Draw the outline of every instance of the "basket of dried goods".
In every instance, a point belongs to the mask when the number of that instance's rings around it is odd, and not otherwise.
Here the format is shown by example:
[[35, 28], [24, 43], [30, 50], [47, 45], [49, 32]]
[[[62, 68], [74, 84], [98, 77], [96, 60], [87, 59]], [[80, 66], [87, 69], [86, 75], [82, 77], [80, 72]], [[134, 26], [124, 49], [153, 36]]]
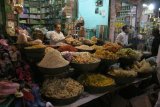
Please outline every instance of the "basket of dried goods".
[[82, 84], [83, 84], [85, 91], [86, 91], [92, 94], [95, 94], [107, 92], [108, 90], [112, 90], [115, 86], [115, 82], [112, 78], [104, 76], [105, 75], [99, 74], [84, 74], [86, 75], [81, 75], [78, 79], [78, 81]]
[[148, 61], [144, 60], [140, 61], [142, 62], [135, 61], [137, 62], [133, 65], [133, 69], [137, 72], [139, 77], [144, 77], [152, 75], [152, 74], [155, 70], [155, 66], [151, 66], [151, 65]]
[[94, 41], [87, 39], [85, 39], [81, 42], [83, 42], [83, 44], [90, 46], [94, 45], [96, 43]]
[[66, 51], [73, 52], [77, 52], [77, 49], [70, 45], [63, 45], [65, 46], [60, 46], [58, 49], [58, 51], [62, 52]]
[[95, 50], [100, 50], [105, 48], [103, 46], [93, 45], [94, 46], [90, 46]]
[[105, 72], [106, 70], [107, 69], [112, 65], [116, 63], [118, 60], [118, 56], [114, 53], [104, 49], [105, 48], [101, 49], [97, 49], [95, 53], [94, 54], [93, 53], [94, 57], [102, 59], [101, 60], [101, 61], [99, 69], [100, 72]]
[[142, 54], [140, 52], [133, 50], [130, 48], [123, 48], [125, 49], [120, 49], [117, 53], [117, 54], [119, 57], [120, 67], [124, 68], [129, 67], [131, 67], [134, 63], [136, 60], [140, 59], [140, 58]]
[[104, 46], [103, 44], [104, 49], [109, 51], [115, 53], [121, 49], [123, 47], [117, 44], [118, 43], [107, 42]]
[[49, 101], [55, 105], [59, 105], [60, 106], [70, 104], [74, 102], [79, 99], [79, 98], [84, 90], [83, 86], [81, 84], [74, 80], [70, 78], [65, 78], [67, 79], [49, 79], [44, 82], [42, 86], [42, 90], [41, 90], [43, 98], [48, 101]]
[[27, 47], [24, 48], [24, 51], [26, 56], [28, 60], [32, 60], [33, 61], [38, 62], [43, 58], [45, 54], [45, 50], [46, 46], [41, 44], [37, 45], [35, 45]]
[[89, 52], [94, 53], [95, 51], [93, 48], [87, 45], [80, 45], [82, 46], [77, 46], [74, 48], [78, 49], [79, 52]]
[[117, 85], [120, 85], [129, 83], [133, 82], [136, 76], [137, 76], [137, 71], [136, 73], [133, 69], [127, 70], [123, 70], [125, 69], [117, 68], [119, 69], [114, 69], [110, 70], [107, 74], [108, 74], [113, 78], [115, 79]]
[[74, 46], [78, 46], [83, 45], [81, 44], [83, 43], [78, 40], [73, 38], [73, 37], [69, 37], [65, 39], [65, 41], [66, 43], [71, 45]]
[[75, 68], [75, 70], [85, 73], [89, 72], [93, 72], [96, 71], [96, 70], [99, 66], [101, 60], [92, 56], [90, 53], [86, 52], [81, 52], [78, 54], [76, 54], [72, 56], [71, 66], [74, 68]]
[[52, 48], [46, 48], [46, 52], [44, 58], [38, 63], [38, 67], [41, 73], [45, 75], [55, 75], [65, 72], [67, 69], [68, 71], [69, 66], [69, 62], [63, 58], [60, 52]]

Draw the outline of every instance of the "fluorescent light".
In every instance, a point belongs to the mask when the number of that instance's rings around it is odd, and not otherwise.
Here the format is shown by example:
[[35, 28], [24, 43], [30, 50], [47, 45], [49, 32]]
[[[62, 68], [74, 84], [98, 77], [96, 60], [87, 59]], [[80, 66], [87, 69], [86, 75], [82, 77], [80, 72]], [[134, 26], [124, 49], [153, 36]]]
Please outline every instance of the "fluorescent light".
[[147, 4], [143, 4], [143, 7], [148, 7]]
[[160, 12], [160, 7], [159, 10]]
[[148, 7], [149, 10], [154, 10], [154, 8], [155, 8], [153, 4], [150, 4]]

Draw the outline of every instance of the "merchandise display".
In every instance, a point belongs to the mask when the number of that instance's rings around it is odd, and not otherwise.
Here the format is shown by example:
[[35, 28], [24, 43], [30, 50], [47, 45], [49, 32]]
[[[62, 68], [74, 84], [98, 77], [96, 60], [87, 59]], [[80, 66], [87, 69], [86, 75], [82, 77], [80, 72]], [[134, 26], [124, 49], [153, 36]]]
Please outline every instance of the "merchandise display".
[[[133, 29], [138, 28], [141, 23], [140, 18], [139, 6], [145, 8], [140, 5], [147, 1], [144, 0], [138, 0], [140, 4], [135, 7], [126, 0], [117, 2], [114, 0], [107, 1], [103, 0], [86, 0], [84, 4], [81, 0], [1, 0], [4, 2], [0, 3], [0, 28], [6, 26], [4, 34], [0, 29], [0, 107], [71, 107], [91, 107], [93, 106], [110, 107], [114, 106], [115, 99], [117, 100], [116, 104], [120, 107], [125, 107], [129, 104], [134, 105], [131, 101], [134, 97], [140, 96], [147, 93], [147, 94], [151, 101], [155, 95], [149, 95], [153, 91], [158, 92], [159, 88], [158, 80], [156, 76], [157, 71], [156, 56], [147, 55], [147, 51], [139, 50], [138, 46], [142, 44], [144, 34], [141, 38], [138, 38], [139, 32], [140, 29]], [[120, 31], [122, 31], [122, 36], [126, 36], [123, 41], [128, 44], [123, 46], [118, 43], [117, 44], [115, 39]], [[81, 6], [86, 7], [88, 3], [94, 5], [96, 8], [91, 8], [83, 11]], [[128, 103], [125, 105], [119, 105], [122, 99], [116, 98], [118, 94]], [[152, 13], [145, 19], [152, 20]], [[52, 45], [52, 40], [54, 37], [58, 40]], [[63, 34], [63, 40], [58, 39], [62, 32]], [[123, 25], [127, 24], [128, 29], [124, 29]], [[112, 8], [114, 12], [108, 13]], [[22, 5], [17, 5], [19, 1]], [[156, 12], [154, 17], [158, 16]], [[90, 14], [93, 9], [94, 13]], [[118, 11], [116, 5], [119, 6]], [[115, 20], [111, 19], [115, 16]], [[154, 9], [153, 13], [157, 11]], [[92, 15], [94, 16], [87, 17], [87, 16]], [[139, 45], [136, 47], [133, 45]], [[115, 6], [111, 8], [110, 6]], [[111, 32], [114, 34], [109, 34]], [[154, 106], [154, 101], [152, 105]]]
[[80, 46], [79, 46], [74, 47], [80, 50], [91, 51], [93, 50], [93, 48], [87, 45], [82, 45]]
[[67, 51], [72, 52], [77, 52], [77, 49], [70, 45], [63, 45], [65, 46], [61, 46], [57, 49], [61, 52]]
[[74, 46], [78, 46], [82, 45], [82, 41], [81, 43], [79, 40], [72, 38], [74, 37], [70, 37], [65, 39], [66, 43]]
[[79, 78], [81, 82], [84, 86], [90, 86], [99, 87], [103, 87], [113, 85], [115, 84], [115, 81], [113, 79], [100, 74], [87, 74], [89, 75], [85, 75]]
[[96, 42], [93, 41], [88, 39], [84, 39], [86, 40], [83, 40], [83, 44], [87, 45], [91, 46], [89, 45], [94, 45]]
[[120, 49], [117, 53], [118, 56], [122, 58], [129, 58], [140, 59], [140, 58], [142, 54], [140, 52], [133, 50], [130, 48], [123, 48], [125, 49]]
[[118, 55], [112, 52], [102, 49], [100, 49], [96, 50], [96, 52], [94, 54], [95, 57], [103, 59], [113, 60], [117, 60], [119, 58]]
[[82, 94], [83, 90], [84, 90], [82, 85], [74, 80], [70, 78], [66, 78], [68, 79], [51, 79], [47, 80], [43, 83], [42, 90], [41, 90], [43, 95], [50, 98], [59, 99], [64, 99], [74, 97], [79, 95]]
[[24, 48], [26, 49], [34, 49], [45, 48], [47, 46], [40, 44], [39, 45], [35, 45], [27, 47]]
[[103, 46], [93, 45], [94, 46], [90, 46], [95, 50], [101, 50], [105, 48]]
[[113, 69], [107, 73], [109, 74], [116, 77], [136, 77], [137, 76], [137, 72], [132, 69], [128, 70], [124, 70], [124, 69], [119, 68], [117, 69]]
[[142, 62], [136, 62], [133, 66], [133, 70], [134, 68], [136, 72], [140, 73], [144, 73], [145, 74], [146, 73], [153, 72], [155, 67], [156, 66], [151, 66], [151, 64], [145, 60], [140, 61]]
[[116, 43], [113, 43], [109, 42], [104, 45], [104, 49], [110, 51], [110, 52], [114, 52], [114, 53], [121, 49], [123, 47], [121, 46]]
[[50, 50], [46, 52], [44, 57], [38, 64], [39, 67], [48, 68], [57, 68], [66, 66], [70, 63], [68, 61], [63, 58], [60, 52], [54, 49], [50, 48]]
[[100, 62], [100, 59], [96, 58], [93, 57], [90, 53], [86, 52], [87, 53], [81, 53], [77, 55], [73, 55], [72, 62], [72, 63], [85, 64], [95, 63]]

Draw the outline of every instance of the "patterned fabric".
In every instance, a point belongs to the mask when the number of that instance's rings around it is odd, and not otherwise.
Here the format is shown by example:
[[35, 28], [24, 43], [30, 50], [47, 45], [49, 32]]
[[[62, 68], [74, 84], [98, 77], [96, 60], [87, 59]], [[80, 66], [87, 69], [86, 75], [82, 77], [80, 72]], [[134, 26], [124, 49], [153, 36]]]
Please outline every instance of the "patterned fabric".
[[16, 73], [14, 73], [14, 69], [11, 61], [8, 49], [6, 46], [1, 45], [0, 48], [0, 78], [5, 78], [11, 76], [12, 76]]
[[32, 82], [31, 74], [30, 71], [30, 67], [27, 63], [23, 62], [22, 61], [20, 66], [16, 68], [16, 73], [19, 81], [20, 80], [25, 81], [27, 83], [31, 84]]

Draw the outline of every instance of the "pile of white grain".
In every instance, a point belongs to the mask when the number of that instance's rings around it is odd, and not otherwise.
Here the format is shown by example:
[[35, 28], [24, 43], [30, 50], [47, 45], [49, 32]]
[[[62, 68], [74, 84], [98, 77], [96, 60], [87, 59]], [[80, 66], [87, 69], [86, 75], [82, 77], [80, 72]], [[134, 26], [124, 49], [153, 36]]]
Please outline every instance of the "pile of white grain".
[[58, 68], [63, 67], [69, 64], [69, 62], [63, 58], [60, 52], [52, 48], [46, 48], [45, 52], [45, 56], [44, 57], [38, 65], [39, 67], [48, 68]]

